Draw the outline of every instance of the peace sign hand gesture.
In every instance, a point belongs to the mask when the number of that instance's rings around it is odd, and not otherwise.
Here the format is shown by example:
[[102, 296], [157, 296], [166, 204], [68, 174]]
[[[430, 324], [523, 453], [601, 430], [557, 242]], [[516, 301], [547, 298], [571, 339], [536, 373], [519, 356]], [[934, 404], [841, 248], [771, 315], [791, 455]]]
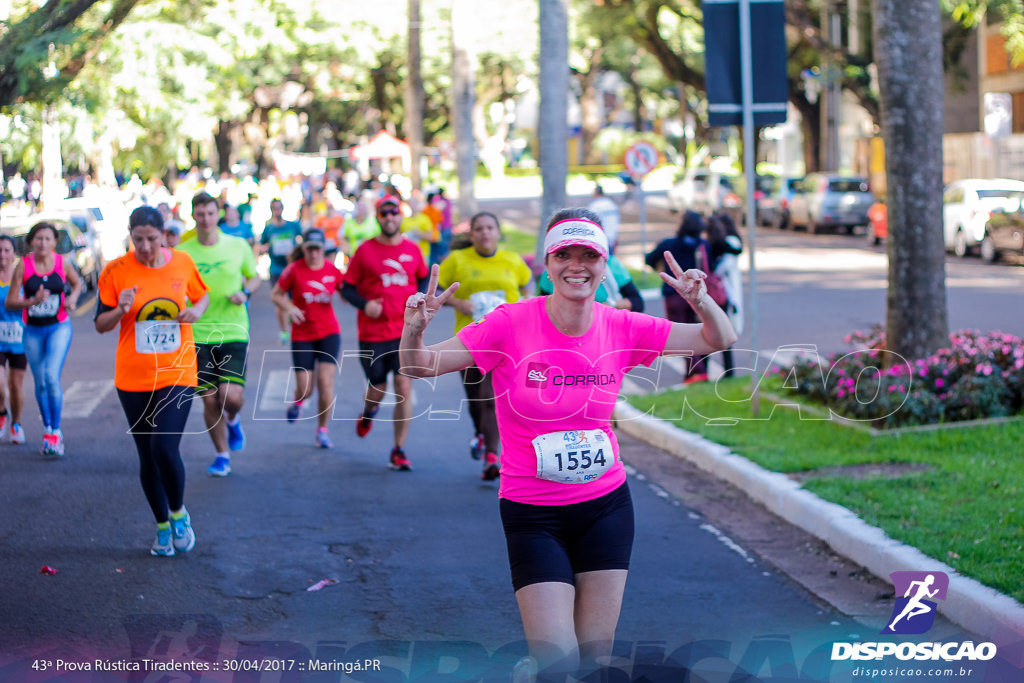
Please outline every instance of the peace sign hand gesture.
[[662, 280], [670, 286], [685, 300], [695, 308], [700, 302], [703, 297], [707, 296], [707, 288], [704, 281], [707, 276], [704, 271], [697, 269], [683, 270], [670, 252], [666, 251], [664, 255], [665, 260], [675, 277], [664, 272], [660, 273]]
[[452, 296], [459, 287], [459, 283], [454, 283], [439, 295], [434, 296], [437, 289], [439, 276], [439, 266], [435, 264], [431, 268], [426, 294], [418, 292], [410, 296], [407, 301], [404, 318], [405, 327], [413, 334], [421, 334], [439, 310]]

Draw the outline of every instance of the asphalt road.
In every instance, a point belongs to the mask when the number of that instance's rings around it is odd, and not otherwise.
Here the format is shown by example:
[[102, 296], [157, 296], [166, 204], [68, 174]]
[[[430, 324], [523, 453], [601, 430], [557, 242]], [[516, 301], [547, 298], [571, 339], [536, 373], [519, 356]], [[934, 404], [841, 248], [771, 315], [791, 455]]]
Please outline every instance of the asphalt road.
[[[199, 541], [193, 553], [172, 558], [149, 557], [154, 527], [137, 479], [137, 458], [112, 386], [114, 335], [97, 336], [88, 313], [75, 319], [75, 339], [65, 372], [67, 458], [45, 462], [38, 456], [39, 424], [28, 381], [27, 445], [0, 447], [0, 616], [0, 680], [186, 680], [160, 672], [67, 674], [55, 661], [132, 663], [146, 658], [205, 663], [218, 669], [204, 675], [208, 680], [340, 680], [338, 671], [313, 675], [308, 662], [381, 660], [384, 672], [354, 672], [350, 677], [367, 681], [501, 679], [524, 649], [497, 512], [496, 484], [480, 482], [478, 464], [468, 458], [469, 422], [460, 409], [461, 389], [455, 377], [416, 382], [416, 414], [407, 449], [416, 471], [397, 474], [386, 469], [390, 440], [387, 407], [367, 439], [356, 439], [353, 419], [359, 410], [364, 378], [354, 357], [343, 358], [331, 431], [336, 447], [322, 451], [313, 446], [314, 424], [283, 421], [289, 355], [275, 343], [275, 324], [266, 289], [255, 295], [245, 418], [248, 448], [233, 458], [233, 475], [221, 480], [204, 475], [213, 454], [196, 404], [182, 445], [189, 478], [186, 497]], [[678, 681], [684, 664], [694, 680], [727, 680], [744, 671], [775, 680], [852, 680], [851, 663], [831, 664], [827, 652], [833, 641], [875, 638], [863, 624], [824, 604], [757, 554], [722, 534], [677, 491], [677, 480], [635, 443], [624, 446], [637, 513], [638, 535], [618, 633], [616, 663], [624, 678]], [[881, 255], [843, 237], [767, 234], [765, 238], [761, 350], [784, 343], [819, 343], [826, 349], [841, 347], [841, 335], [884, 314], [884, 267]], [[960, 295], [973, 302], [983, 293], [990, 319], [978, 304], [951, 316], [987, 329], [1006, 319], [1018, 328], [1024, 270], [967, 263], [951, 267], [951, 315]], [[345, 350], [355, 350], [354, 310], [339, 304]], [[452, 322], [446, 311], [430, 331], [446, 337]], [[323, 579], [338, 581], [318, 591], [306, 590]], [[941, 637], [958, 637], [955, 629], [944, 623]], [[58, 570], [54, 576], [39, 573], [44, 565]], [[947, 680], [1003, 680], [967, 676]]]

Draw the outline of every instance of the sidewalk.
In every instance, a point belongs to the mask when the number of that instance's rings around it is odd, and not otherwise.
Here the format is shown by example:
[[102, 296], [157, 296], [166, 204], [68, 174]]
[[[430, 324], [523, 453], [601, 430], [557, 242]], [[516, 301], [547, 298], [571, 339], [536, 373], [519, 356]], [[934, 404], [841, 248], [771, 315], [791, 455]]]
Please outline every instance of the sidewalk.
[[768, 471], [719, 445], [641, 412], [624, 401], [619, 401], [614, 414], [617, 429], [661, 449], [674, 456], [691, 462], [701, 469], [737, 487], [774, 514], [829, 544], [836, 552], [867, 568], [877, 576], [887, 580], [891, 572], [932, 570], [946, 573], [949, 577], [949, 589], [946, 600], [938, 602], [938, 610], [947, 618], [999, 647], [1000, 656], [1018, 667], [1024, 667], [1024, 607], [1011, 598], [959, 574], [952, 568], [888, 537], [882, 530], [867, 524], [846, 508], [824, 501], [801, 487], [799, 483], [781, 474]]

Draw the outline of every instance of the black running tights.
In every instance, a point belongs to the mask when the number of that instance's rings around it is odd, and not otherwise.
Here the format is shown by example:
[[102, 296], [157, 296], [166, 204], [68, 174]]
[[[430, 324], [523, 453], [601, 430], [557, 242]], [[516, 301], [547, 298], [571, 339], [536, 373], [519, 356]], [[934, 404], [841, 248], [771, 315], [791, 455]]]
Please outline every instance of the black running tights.
[[185, 483], [185, 471], [179, 447], [191, 406], [195, 387], [171, 386], [148, 392], [131, 392], [118, 389], [118, 395], [129, 424], [129, 430], [136, 444], [140, 463], [140, 479], [144, 493], [158, 523], [168, 522], [169, 511], [182, 508]]

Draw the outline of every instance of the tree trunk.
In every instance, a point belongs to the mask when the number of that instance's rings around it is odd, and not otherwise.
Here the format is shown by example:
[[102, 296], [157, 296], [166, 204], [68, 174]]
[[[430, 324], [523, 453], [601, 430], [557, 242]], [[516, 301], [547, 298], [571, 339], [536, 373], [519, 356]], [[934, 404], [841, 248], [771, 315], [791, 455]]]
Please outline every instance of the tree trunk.
[[414, 189], [422, 189], [420, 166], [423, 153], [423, 126], [424, 92], [421, 69], [420, 12], [420, 0], [408, 0], [408, 43], [407, 47], [408, 73], [405, 90], [405, 130], [411, 153], [410, 179]]
[[943, 83], [940, 7], [932, 0], [873, 0], [875, 58], [879, 73], [882, 129], [886, 152], [889, 274], [886, 331], [888, 349], [908, 360], [925, 357], [948, 343], [947, 305], [945, 283], [942, 202], [943, 89], [935, 85]]
[[540, 0], [539, 13], [540, 35], [540, 99], [538, 129], [543, 191], [541, 211], [541, 222], [536, 253], [539, 261], [543, 259], [543, 243], [547, 220], [557, 210], [566, 205], [566, 181], [568, 173], [567, 127], [567, 94], [569, 89], [568, 42], [568, 0]]
[[811, 104], [802, 93], [791, 88], [790, 99], [801, 115], [801, 125], [803, 136], [803, 153], [805, 165], [805, 172], [809, 174], [821, 170], [819, 162], [819, 154], [821, 142], [821, 125], [820, 100]]
[[643, 132], [644, 127], [644, 123], [647, 119], [647, 113], [645, 105], [644, 106], [642, 87], [636, 78], [636, 71], [635, 66], [631, 64], [627, 77], [627, 81], [631, 92], [633, 96], [633, 110], [632, 110], [634, 130], [638, 133]]
[[578, 163], [583, 164], [596, 164], [600, 162], [599, 153], [593, 149], [593, 144], [604, 123], [601, 112], [604, 104], [598, 102], [599, 93], [597, 89], [598, 81], [601, 75], [600, 66], [604, 48], [599, 47], [589, 50], [587, 73], [580, 72], [577, 76], [581, 92], [579, 100], [582, 115], [581, 138]]
[[473, 114], [475, 95], [475, 56], [472, 51], [476, 30], [473, 20], [475, 15], [472, 0], [453, 0], [451, 16], [452, 46], [452, 73], [453, 131], [455, 136], [457, 177], [459, 186], [458, 193], [457, 213], [460, 219], [466, 220], [476, 212], [474, 185], [476, 169], [476, 147], [474, 143]]
[[214, 135], [218, 164], [218, 171], [222, 173], [231, 171], [233, 151], [233, 133], [234, 129], [237, 124], [235, 122], [220, 120]]

